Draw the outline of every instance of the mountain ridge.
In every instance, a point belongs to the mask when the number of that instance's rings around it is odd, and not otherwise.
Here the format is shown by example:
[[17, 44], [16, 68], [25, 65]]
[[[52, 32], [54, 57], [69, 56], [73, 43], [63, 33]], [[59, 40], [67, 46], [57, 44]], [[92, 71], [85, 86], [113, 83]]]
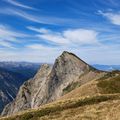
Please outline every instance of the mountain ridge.
[[[26, 82], [22, 85], [15, 100], [13, 102], [6, 106], [2, 113], [2, 115], [8, 115], [16, 113], [20, 111], [32, 108], [38, 108], [40, 105], [48, 103], [54, 101], [59, 98], [65, 93], [64, 91], [69, 85], [74, 83], [77, 82], [80, 86], [91, 80], [96, 79], [100, 77], [104, 74], [103, 72], [96, 69], [89, 65], [72, 53], [71, 53], [64, 51], [55, 61], [54, 65], [53, 66], [47, 65], [42, 65], [41, 69], [38, 72], [33, 79]], [[73, 86], [75, 87], [71, 89], [74, 89], [78, 86]]]

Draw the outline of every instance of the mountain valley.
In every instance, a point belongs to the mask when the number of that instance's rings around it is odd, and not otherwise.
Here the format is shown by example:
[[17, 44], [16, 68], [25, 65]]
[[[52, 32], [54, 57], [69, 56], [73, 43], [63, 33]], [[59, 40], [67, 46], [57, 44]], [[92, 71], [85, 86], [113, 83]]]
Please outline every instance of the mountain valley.
[[15, 98], [20, 86], [27, 80], [31, 78], [35, 75], [37, 71], [40, 66], [41, 65], [36, 65], [31, 63], [27, 63], [26, 65], [26, 63], [6, 62], [0, 62], [0, 112], [1, 112], [5, 105], [12, 101]]

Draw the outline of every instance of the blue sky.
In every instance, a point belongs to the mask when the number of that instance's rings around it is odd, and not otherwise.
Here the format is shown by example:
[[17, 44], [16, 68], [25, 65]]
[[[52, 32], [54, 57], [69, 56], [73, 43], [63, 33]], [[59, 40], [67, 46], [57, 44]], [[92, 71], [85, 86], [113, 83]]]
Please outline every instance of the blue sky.
[[91, 64], [120, 64], [120, 0], [28, 0], [30, 1], [24, 0], [0, 0], [0, 61], [21, 61], [42, 62], [46, 62], [53, 63], [55, 58], [61, 54], [64, 50], [72, 52], [76, 54], [81, 58], [87, 62]]

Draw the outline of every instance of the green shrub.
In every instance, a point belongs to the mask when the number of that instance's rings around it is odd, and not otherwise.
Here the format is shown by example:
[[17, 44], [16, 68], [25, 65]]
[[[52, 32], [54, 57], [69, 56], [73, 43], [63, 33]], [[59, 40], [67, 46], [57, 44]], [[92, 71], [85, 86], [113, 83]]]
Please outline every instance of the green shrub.
[[80, 87], [80, 83], [78, 82], [74, 82], [70, 84], [65, 88], [63, 90], [63, 94], [66, 94], [71, 91], [78, 87]]
[[113, 77], [109, 79], [101, 80], [99, 81], [97, 85], [100, 90], [101, 93], [106, 94], [120, 93], [120, 74], [119, 76]]
[[32, 117], [33, 119], [33, 117], [32, 113], [26, 113], [25, 115], [21, 116], [21, 119], [19, 120], [30, 120]]

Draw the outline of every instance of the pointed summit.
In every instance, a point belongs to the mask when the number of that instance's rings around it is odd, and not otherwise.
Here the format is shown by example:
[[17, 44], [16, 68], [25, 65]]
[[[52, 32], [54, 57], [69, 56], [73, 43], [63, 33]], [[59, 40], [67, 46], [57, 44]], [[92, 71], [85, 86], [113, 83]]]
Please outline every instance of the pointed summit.
[[63, 51], [62, 55], [63, 54], [69, 54], [71, 53], [67, 51]]
[[66, 51], [64, 51], [56, 60], [54, 66], [57, 66], [59, 63], [59, 68], [60, 66], [64, 68], [65, 68], [66, 65], [67, 69], [67, 70], [70, 69], [69, 71], [72, 70], [76, 69], [84, 72], [84, 71], [88, 70], [92, 69], [90, 70], [94, 70], [96, 69], [92, 67], [85, 62], [74, 54]]
[[71, 55], [78, 57], [76, 55], [72, 53], [67, 51], [63, 51], [63, 53], [59, 56]]
[[[60, 57], [66, 57], [69, 56], [69, 58], [71, 58], [72, 59], [73, 57], [81, 61], [81, 62], [83, 62], [84, 64], [88, 65], [86, 62], [81, 59], [73, 53], [67, 51], [63, 51], [63, 53], [58, 58]], [[71, 56], [71, 57], [70, 57]]]

